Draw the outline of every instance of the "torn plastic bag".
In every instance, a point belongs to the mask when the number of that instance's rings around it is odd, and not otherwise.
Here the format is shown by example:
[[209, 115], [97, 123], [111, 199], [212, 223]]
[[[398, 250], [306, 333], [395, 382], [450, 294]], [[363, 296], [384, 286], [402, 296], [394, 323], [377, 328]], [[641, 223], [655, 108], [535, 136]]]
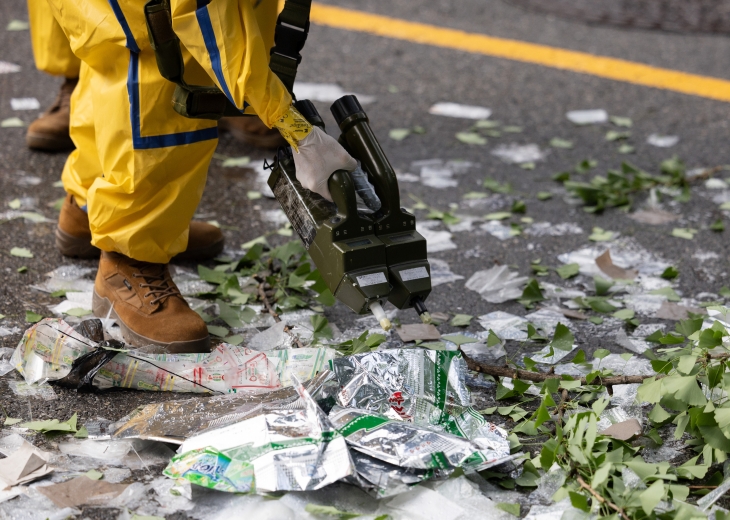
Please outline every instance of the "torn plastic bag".
[[383, 415], [359, 409], [335, 406], [329, 415], [330, 420], [353, 448], [375, 458], [400, 467], [427, 470], [462, 468], [475, 471], [484, 469], [510, 460], [509, 447], [483, 448], [476, 443], [464, 438], [431, 428], [391, 419]]
[[375, 458], [356, 450], [351, 450], [351, 455], [355, 468], [355, 474], [347, 478], [347, 482], [359, 487], [372, 496], [379, 499], [394, 496], [409, 491], [414, 485], [427, 480], [445, 480], [453, 473], [453, 469], [431, 469], [425, 470], [400, 467]]
[[172, 478], [183, 478], [198, 485], [222, 491], [245, 493], [269, 493], [279, 491], [306, 491], [318, 489], [351, 475], [354, 470], [345, 439], [335, 428], [304, 387], [293, 377], [296, 390], [304, 405], [303, 409], [270, 409], [260, 415], [197, 435], [186, 440], [180, 448], [180, 454], [175, 456], [164, 471], [165, 475]]
[[[197, 398], [181, 400], [174, 400], [142, 406], [117, 422], [113, 429], [115, 438], [140, 438], [177, 444], [181, 444], [188, 438], [212, 429], [220, 428], [264, 414], [270, 409], [275, 410], [279, 409], [300, 410], [304, 408], [304, 403], [293, 386], [264, 393], [246, 392], [212, 397], [208, 399]], [[304, 383], [304, 387], [322, 409], [328, 412], [335, 403], [335, 395], [340, 390], [332, 372], [325, 370], [314, 378]]]
[[67, 388], [87, 392], [94, 390], [93, 383], [94, 378], [100, 369], [113, 358], [118, 354], [120, 349], [123, 349], [124, 345], [117, 341], [111, 340], [109, 341], [103, 341], [93, 350], [82, 355], [73, 362], [71, 369], [68, 375], [56, 381], [55, 384]]
[[338, 405], [347, 408], [358, 408], [384, 415], [390, 419], [410, 422], [443, 431], [476, 442], [482, 449], [494, 452], [496, 459], [509, 454], [509, 443], [505, 431], [488, 422], [471, 407], [471, 395], [466, 385], [467, 366], [460, 351], [438, 351], [422, 349], [389, 349], [334, 359], [330, 364], [341, 387], [337, 397]]

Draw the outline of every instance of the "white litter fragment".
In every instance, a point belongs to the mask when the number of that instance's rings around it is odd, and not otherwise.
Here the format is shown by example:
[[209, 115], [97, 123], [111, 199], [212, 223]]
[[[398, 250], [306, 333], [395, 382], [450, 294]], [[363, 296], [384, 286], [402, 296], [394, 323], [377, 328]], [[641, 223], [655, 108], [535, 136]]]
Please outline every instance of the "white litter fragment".
[[458, 118], [473, 119], [477, 120], [482, 119], [488, 119], [492, 113], [491, 109], [485, 107], [469, 105], [465, 105], [449, 102], [440, 102], [431, 106], [429, 109], [429, 114]]
[[14, 369], [14, 367], [10, 361], [11, 356], [12, 357], [14, 350], [9, 348], [4, 347], [0, 347], [0, 377], [8, 373]]
[[[538, 352], [527, 355], [535, 362], [543, 364], [549, 364], [553, 365], [567, 356], [577, 348], [577, 344], [574, 343], [569, 351], [561, 350], [547, 345]], [[551, 348], [553, 353], [550, 355]]]
[[491, 154], [499, 158], [506, 163], [511, 164], [519, 164], [539, 161], [547, 157], [548, 151], [542, 151], [537, 144], [532, 144], [522, 145], [514, 144], [500, 145], [492, 150]]
[[679, 136], [667, 136], [656, 134], [652, 134], [646, 140], [647, 144], [657, 147], [663, 148], [667, 148], [675, 146], [679, 141]]
[[[294, 93], [297, 99], [307, 99], [312, 101], [333, 102], [346, 95], [355, 93], [343, 90], [339, 85], [327, 83], [317, 83], [297, 82], [294, 87]], [[376, 97], [369, 95], [355, 94], [361, 104], [367, 104], [374, 101]]]
[[609, 248], [613, 264], [624, 269], [636, 269], [639, 273], [656, 276], [660, 275], [670, 264], [663, 261], [628, 238], [623, 238], [608, 244], [591, 246], [559, 255], [558, 259], [565, 264], [578, 263], [580, 273], [589, 276], [606, 276], [594, 261]]
[[281, 226], [286, 224], [289, 222], [287, 218], [285, 213], [280, 209], [274, 209], [272, 210], [266, 210], [261, 212], [263, 219], [268, 222], [272, 223], [277, 226]]
[[21, 70], [21, 66], [8, 62], [4, 61], [0, 61], [0, 74], [15, 73]]
[[432, 287], [464, 279], [464, 276], [453, 273], [450, 269], [449, 265], [446, 261], [439, 259], [432, 258], [429, 259], [431, 279], [431, 283]]
[[399, 173], [401, 174], [397, 174], [397, 180], [400, 182], [418, 182], [422, 179], [420, 177], [411, 173]]
[[573, 223], [563, 223], [553, 224], [549, 222], [536, 222], [527, 227], [524, 232], [526, 235], [535, 236], [561, 236], [575, 234], [583, 234], [584, 230], [579, 226]]
[[455, 503], [447, 499], [442, 495], [423, 486], [414, 486], [408, 493], [404, 493], [396, 496], [386, 504], [388, 507], [402, 513], [404, 518], [416, 520], [457, 520], [468, 512]]
[[86, 310], [91, 315], [93, 307], [92, 305], [93, 293], [91, 292], [66, 292], [66, 299], [54, 306], [49, 306], [49, 310], [55, 314], [60, 316], [67, 313], [72, 310], [79, 309]]
[[421, 222], [417, 222], [416, 227], [417, 231], [427, 240], [427, 253], [433, 253], [447, 250], [456, 249], [457, 245], [451, 240], [452, 234], [448, 231], [437, 231], [433, 229], [441, 225], [441, 221], [437, 220], [428, 220]]
[[457, 232], [461, 232], [472, 231], [473, 224], [482, 220], [480, 218], [462, 215], [456, 215], [460, 219], [458, 223], [454, 224], [447, 224], [449, 231], [453, 233]]
[[510, 226], [505, 225], [498, 221], [494, 220], [485, 223], [480, 226], [480, 229], [501, 240], [506, 240], [515, 236], [519, 235], [519, 230], [514, 229]]
[[441, 167], [423, 167], [420, 174], [421, 182], [426, 186], [441, 189], [450, 188], [458, 186], [458, 181], [453, 178], [453, 170]]
[[521, 297], [523, 286], [527, 281], [529, 277], [519, 277], [518, 273], [510, 272], [508, 266], [495, 266], [487, 270], [479, 271], [473, 274], [471, 278], [465, 284], [466, 288], [477, 292], [487, 301], [491, 303], [501, 303]]
[[216, 286], [201, 279], [198, 274], [190, 270], [175, 266], [175, 271], [172, 277], [174, 282], [177, 286], [183, 296], [193, 296], [202, 293], [210, 293], [216, 291]]
[[36, 98], [32, 97], [26, 98], [11, 98], [10, 102], [12, 110], [18, 111], [23, 110], [36, 110], [40, 109], [40, 103]]
[[20, 186], [36, 186], [40, 185], [43, 181], [41, 177], [30, 175], [28, 175], [21, 171], [17, 173], [19, 174], [15, 180], [16, 184]]
[[30, 384], [23, 381], [9, 381], [8, 385], [15, 395], [23, 397], [37, 397], [46, 400], [54, 400], [58, 398], [51, 386], [47, 384]]
[[718, 178], [709, 178], [705, 183], [705, 188], [710, 189], [727, 189], [728, 185], [726, 181], [722, 179]]
[[708, 493], [708, 494], [697, 500], [697, 507], [704, 511], [708, 509], [718, 500], [730, 490], [730, 478], [726, 478], [718, 487]]
[[608, 113], [602, 109], [591, 109], [589, 110], [576, 110], [567, 112], [566, 116], [568, 120], [577, 125], [583, 125], [603, 123], [608, 122]]
[[528, 320], [522, 317], [501, 311], [496, 311], [476, 318], [480, 325], [487, 331], [491, 330], [501, 339], [523, 341], [527, 339], [527, 328]]
[[93, 292], [94, 281], [88, 277], [96, 272], [96, 269], [82, 267], [75, 265], [68, 265], [66, 266], [61, 266], [46, 274], [49, 279], [42, 283], [31, 287], [44, 292], [51, 293], [57, 291], [64, 291]]
[[[542, 475], [539, 482], [536, 490], [529, 495], [529, 499], [534, 503], [551, 504], [553, 495], [562, 487], [566, 480], [567, 476], [566, 472], [556, 464], [553, 464], [549, 471]], [[531, 514], [535, 507], [531, 508]], [[569, 500], [567, 500], [569, 505]]]

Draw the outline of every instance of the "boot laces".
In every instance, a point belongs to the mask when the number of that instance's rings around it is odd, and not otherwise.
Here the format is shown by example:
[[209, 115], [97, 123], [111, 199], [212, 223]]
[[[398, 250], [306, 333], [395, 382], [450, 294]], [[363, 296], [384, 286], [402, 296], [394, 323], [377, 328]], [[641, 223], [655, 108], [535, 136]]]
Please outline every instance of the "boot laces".
[[134, 278], [142, 278], [144, 282], [139, 284], [139, 287], [149, 289], [144, 297], [155, 297], [149, 303], [153, 305], [171, 296], [180, 296], [179, 290], [174, 283], [168, 282], [167, 277], [167, 266], [162, 264], [138, 264], [134, 266], [140, 271], [131, 273]]

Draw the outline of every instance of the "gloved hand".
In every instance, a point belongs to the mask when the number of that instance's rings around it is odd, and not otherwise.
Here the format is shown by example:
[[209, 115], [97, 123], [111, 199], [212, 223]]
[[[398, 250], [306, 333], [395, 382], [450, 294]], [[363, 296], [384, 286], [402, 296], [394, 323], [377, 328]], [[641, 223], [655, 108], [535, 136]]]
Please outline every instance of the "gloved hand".
[[296, 169], [296, 176], [302, 186], [320, 195], [326, 199], [332, 201], [332, 197], [328, 188], [328, 181], [331, 175], [337, 170], [343, 169], [349, 172], [357, 168], [357, 161], [332, 137], [318, 127], [313, 127], [311, 132], [303, 139], [298, 142], [298, 151], [293, 156]]

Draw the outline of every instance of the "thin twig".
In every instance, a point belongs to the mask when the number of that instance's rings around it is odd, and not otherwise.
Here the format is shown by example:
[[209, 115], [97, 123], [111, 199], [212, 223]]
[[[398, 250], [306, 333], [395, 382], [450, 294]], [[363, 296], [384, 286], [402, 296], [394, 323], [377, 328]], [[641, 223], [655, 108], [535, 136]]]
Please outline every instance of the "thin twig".
[[[487, 364], [476, 361], [470, 358], [462, 351], [463, 356], [469, 369], [478, 372], [497, 377], [505, 377], [534, 382], [543, 382], [549, 379], [562, 379], [564, 375], [539, 372], [533, 372], [509, 367], [505, 366], [501, 367]], [[631, 375], [602, 377], [598, 376], [589, 383], [595, 385], [609, 386], [614, 385], [641, 383], [645, 380], [652, 377], [660, 379], [666, 376], [663, 374], [658, 374], [653, 376], [641, 375]], [[579, 379], [582, 385], [588, 384], [585, 376]]]
[[592, 496], [596, 498], [599, 502], [606, 505], [618, 513], [625, 520], [631, 520], [625, 513], [622, 508], [604, 498], [589, 485], [585, 482], [581, 476], [577, 476], [577, 481], [582, 488], [590, 492]]
[[566, 406], [569, 397], [567, 389], [563, 389], [561, 396], [561, 401], [559, 405], [558, 418], [562, 421], [563, 416]]
[[[268, 312], [273, 318], [277, 323], [282, 321], [279, 315], [275, 311], [272, 307], [266, 295], [264, 288], [264, 284], [263, 282], [258, 285], [258, 292], [259, 296], [263, 302]], [[284, 326], [284, 331], [291, 336], [294, 340], [298, 348], [304, 348], [304, 346], [296, 335], [292, 333], [288, 326]]]
[[692, 486], [686, 486], [690, 489], [715, 489], [719, 486], [713, 485], [696, 485]]

